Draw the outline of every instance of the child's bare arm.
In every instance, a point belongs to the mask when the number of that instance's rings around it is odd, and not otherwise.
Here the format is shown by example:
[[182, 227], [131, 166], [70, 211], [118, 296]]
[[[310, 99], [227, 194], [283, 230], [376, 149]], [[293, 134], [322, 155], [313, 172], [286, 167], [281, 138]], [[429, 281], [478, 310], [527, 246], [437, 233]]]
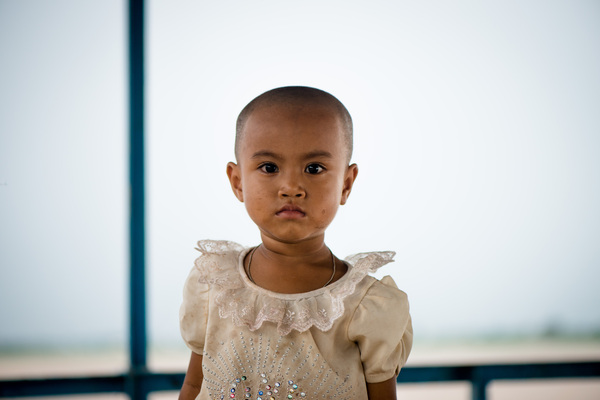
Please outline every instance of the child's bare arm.
[[367, 383], [367, 387], [368, 395], [369, 400], [396, 400], [396, 379], [394, 378], [389, 379], [389, 380], [377, 383]]
[[188, 368], [181, 391], [180, 390], [179, 400], [193, 400], [196, 398], [200, 391], [203, 379], [202, 364], [202, 356], [192, 352]]

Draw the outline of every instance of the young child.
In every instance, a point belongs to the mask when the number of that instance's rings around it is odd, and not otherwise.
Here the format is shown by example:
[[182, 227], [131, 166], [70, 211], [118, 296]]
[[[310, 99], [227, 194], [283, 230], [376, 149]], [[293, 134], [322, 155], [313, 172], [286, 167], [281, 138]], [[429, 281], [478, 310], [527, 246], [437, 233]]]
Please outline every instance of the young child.
[[346, 203], [358, 171], [357, 166], [350, 163], [352, 148], [352, 119], [343, 104], [329, 93], [309, 87], [284, 87], [269, 91], [257, 97], [242, 110], [237, 122], [235, 152], [237, 163], [228, 163], [227, 172], [234, 194], [245, 206], [250, 217], [259, 229], [262, 243], [250, 249], [228, 241], [201, 241], [198, 246], [201, 253], [186, 283], [180, 317], [182, 337], [193, 352], [179, 399], [371, 399], [396, 399], [396, 376], [406, 361], [412, 347], [412, 328], [407, 298], [388, 275], [380, 281], [367, 274], [392, 261], [394, 252], [361, 253], [340, 261], [324, 243], [325, 230], [332, 221], [339, 206]]

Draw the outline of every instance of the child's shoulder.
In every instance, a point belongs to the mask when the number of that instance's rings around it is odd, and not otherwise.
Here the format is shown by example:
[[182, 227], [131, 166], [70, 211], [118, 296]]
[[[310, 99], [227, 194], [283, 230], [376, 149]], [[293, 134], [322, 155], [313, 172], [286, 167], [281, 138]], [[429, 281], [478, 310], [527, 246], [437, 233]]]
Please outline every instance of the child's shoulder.
[[356, 287], [354, 292], [350, 297], [350, 304], [354, 303], [354, 307], [360, 306], [370, 308], [370, 307], [377, 308], [382, 306], [385, 308], [398, 308], [403, 309], [408, 308], [408, 297], [406, 293], [397, 287], [392, 277], [386, 275], [383, 279], [379, 280], [371, 276], [365, 276], [361, 282]]
[[239, 244], [231, 241], [221, 240], [199, 240], [196, 248], [201, 254], [196, 260], [196, 267], [199, 267], [201, 264], [215, 262], [223, 263], [224, 260], [229, 260], [236, 264], [241, 253], [249, 249]]
[[380, 280], [369, 276], [370, 280], [367, 290], [364, 291], [364, 295], [362, 301], [363, 305], [367, 303], [372, 303], [382, 305], [386, 307], [402, 309], [408, 308], [408, 297], [406, 293], [400, 289], [399, 289], [394, 280], [391, 276], [387, 275]]
[[355, 280], [356, 284], [351, 296], [356, 306], [393, 307], [408, 308], [408, 299], [406, 293], [399, 289], [392, 277], [388, 275], [380, 280], [368, 274], [376, 272], [380, 268], [389, 263], [394, 261], [395, 252], [390, 251], [378, 252], [361, 253], [350, 256], [346, 258], [346, 262], [350, 265], [349, 275], [350, 280]]
[[237, 275], [240, 258], [248, 249], [241, 245], [232, 241], [218, 240], [202, 240], [197, 242], [197, 249], [201, 254], [195, 261], [192, 273], [196, 275], [201, 283], [215, 283], [219, 281], [231, 279]]
[[354, 254], [345, 258], [345, 262], [350, 266], [345, 279], [349, 281], [354, 281], [354, 285], [357, 285], [357, 291], [365, 293], [373, 287], [377, 288], [382, 287], [388, 287], [397, 288], [392, 278], [388, 276], [381, 281], [369, 275], [375, 272], [387, 264], [394, 261], [395, 252], [391, 251], [378, 251], [374, 252], [367, 252]]

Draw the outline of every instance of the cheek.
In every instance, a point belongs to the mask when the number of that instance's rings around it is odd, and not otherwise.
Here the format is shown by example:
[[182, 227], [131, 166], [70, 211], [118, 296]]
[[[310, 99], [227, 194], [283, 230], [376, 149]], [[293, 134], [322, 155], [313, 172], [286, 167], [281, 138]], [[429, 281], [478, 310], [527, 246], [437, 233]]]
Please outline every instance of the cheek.
[[253, 219], [258, 218], [269, 212], [271, 205], [273, 201], [265, 190], [260, 190], [262, 189], [255, 186], [251, 190], [244, 192], [244, 201], [246, 209]]
[[254, 193], [245, 197], [245, 204], [248, 211], [259, 212], [264, 209], [264, 205], [268, 203], [265, 197], [260, 195], [261, 194]]
[[244, 192], [244, 196], [247, 201], [256, 202], [263, 201], [267, 198], [268, 194], [268, 186], [261, 182], [253, 179], [247, 179], [243, 182]]
[[317, 229], [327, 229], [334, 219], [337, 211], [337, 207], [329, 207], [327, 208], [322, 208], [318, 213], [318, 217], [315, 218], [315, 225]]
[[333, 220], [337, 212], [339, 205], [340, 200], [340, 196], [336, 195], [330, 195], [321, 199], [321, 206], [319, 209], [318, 214], [322, 224], [327, 225]]

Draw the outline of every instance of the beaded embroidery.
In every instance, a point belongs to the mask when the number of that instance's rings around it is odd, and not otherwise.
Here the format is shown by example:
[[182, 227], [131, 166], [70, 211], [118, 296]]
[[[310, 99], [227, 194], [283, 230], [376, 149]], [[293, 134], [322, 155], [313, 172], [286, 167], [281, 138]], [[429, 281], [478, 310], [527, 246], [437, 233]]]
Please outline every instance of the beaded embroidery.
[[[277, 325], [277, 330], [280, 335], [287, 335], [293, 330], [304, 332], [314, 326], [324, 332], [330, 330], [335, 320], [344, 315], [344, 299], [354, 292], [356, 285], [367, 275], [393, 260], [394, 252], [381, 252], [361, 253], [345, 258], [350, 270], [341, 278], [328, 286], [305, 294], [287, 295], [271, 292], [252, 285], [244, 274], [242, 275], [240, 266], [247, 249], [233, 242], [205, 240], [198, 242], [198, 250], [203, 254], [195, 260], [195, 266], [200, 273], [199, 283], [213, 285], [216, 290], [215, 302], [221, 318], [231, 318], [236, 326], [244, 326], [253, 332], [261, 327], [264, 322], [271, 322]], [[231, 264], [238, 267], [231, 269]]]
[[[349, 400], [355, 398], [353, 387], [349, 382], [349, 376], [342, 378], [329, 367], [327, 363], [314, 348], [303, 341], [299, 343], [288, 341], [282, 336], [277, 340], [265, 338], [260, 334], [255, 337], [246, 338], [243, 332], [239, 332], [239, 341], [221, 342], [216, 354], [204, 350], [203, 357], [204, 383], [210, 399], [224, 400], [229, 399], [245, 399], [262, 400], [334, 398], [338, 400]], [[294, 367], [283, 367], [286, 365], [294, 365]], [[310, 395], [319, 392], [318, 396]]]

